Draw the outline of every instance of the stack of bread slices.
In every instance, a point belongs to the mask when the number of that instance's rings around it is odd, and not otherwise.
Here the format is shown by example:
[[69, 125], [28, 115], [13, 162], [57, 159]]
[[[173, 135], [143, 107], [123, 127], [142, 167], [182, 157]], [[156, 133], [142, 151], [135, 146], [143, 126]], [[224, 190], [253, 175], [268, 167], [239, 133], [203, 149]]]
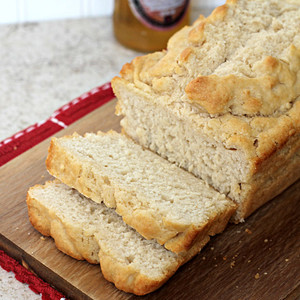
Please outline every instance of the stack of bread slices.
[[118, 98], [117, 113], [124, 116], [121, 124], [126, 135], [111, 131], [52, 138], [46, 163], [47, 169], [56, 179], [29, 189], [27, 199], [30, 222], [42, 234], [53, 237], [58, 248], [76, 259], [85, 259], [92, 263], [99, 263], [104, 277], [122, 290], [140, 295], [154, 291], [173, 275], [180, 266], [198, 253], [212, 236], [222, 232], [230, 219], [235, 222], [242, 221], [256, 209], [295, 181], [300, 177], [299, 129], [300, 125], [300, 16], [299, 5], [296, 1], [228, 0], [226, 4], [218, 8], [207, 18], [200, 17], [192, 26], [184, 28], [170, 39], [167, 50], [139, 57], [122, 68], [121, 77], [113, 78], [112, 85]]
[[209, 240], [209, 237], [223, 231], [237, 206], [224, 195], [217, 192], [200, 179], [137, 144], [123, 135], [111, 131], [107, 133], [87, 133], [84, 137], [77, 134], [60, 138], [52, 138], [46, 163], [48, 171], [57, 179], [43, 186], [37, 185], [29, 190], [27, 199], [30, 221], [43, 235], [51, 235], [55, 240], [57, 247], [64, 252], [78, 259], [85, 259], [93, 263], [100, 263], [103, 275], [120, 289], [140, 295], [153, 291], [166, 281], [182, 264], [195, 256]]

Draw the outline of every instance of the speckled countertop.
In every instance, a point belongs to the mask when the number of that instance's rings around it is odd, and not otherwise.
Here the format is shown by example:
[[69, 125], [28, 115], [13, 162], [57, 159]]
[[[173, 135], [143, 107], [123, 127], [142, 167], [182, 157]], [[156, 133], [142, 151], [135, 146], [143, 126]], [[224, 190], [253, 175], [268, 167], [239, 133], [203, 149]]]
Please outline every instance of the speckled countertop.
[[0, 141], [25, 128], [50, 116], [53, 111], [68, 102], [93, 88], [111, 80], [119, 71], [123, 64], [139, 54], [123, 47], [113, 38], [111, 18], [109, 17], [39, 23], [22, 25], [0, 26], [0, 55], [1, 59], [0, 66]]
[[[114, 39], [111, 18], [106, 17], [75, 20], [56, 21], [18, 25], [5, 25], [0, 27], [0, 141], [35, 123], [48, 118], [56, 109], [75, 98], [97, 86], [101, 85], [109, 81], [118, 74], [123, 64], [130, 61], [140, 53], [124, 48]], [[35, 294], [25, 285], [16, 280], [13, 273], [4, 271], [0, 266], [0, 299], [41, 299], [41, 296]], [[192, 20], [199, 14], [199, 10], [193, 10]], [[210, 10], [205, 12], [206, 16]]]

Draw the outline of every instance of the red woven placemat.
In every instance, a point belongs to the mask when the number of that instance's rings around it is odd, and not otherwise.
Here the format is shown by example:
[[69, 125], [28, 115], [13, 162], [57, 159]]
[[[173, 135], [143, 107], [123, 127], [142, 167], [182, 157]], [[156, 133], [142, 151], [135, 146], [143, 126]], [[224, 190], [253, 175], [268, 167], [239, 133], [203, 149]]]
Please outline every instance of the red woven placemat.
[[29, 288], [34, 292], [42, 295], [42, 300], [56, 300], [60, 299], [65, 298], [62, 294], [50, 286], [50, 285], [34, 275], [33, 273], [29, 271], [24, 267], [5, 253], [4, 251], [0, 250], [0, 264], [3, 269], [9, 272], [11, 271], [15, 274], [15, 278], [20, 282], [28, 284]]
[[[111, 87], [110, 82], [99, 87], [97, 87], [75, 99], [58, 109], [46, 120], [35, 124], [27, 128], [0, 142], [0, 166], [1, 166], [39, 143], [87, 114], [111, 100], [115, 97]], [[16, 279], [23, 283], [27, 283], [30, 289], [37, 293], [42, 295], [42, 300], [53, 300], [65, 298], [63, 295], [54, 289], [47, 283], [36, 276], [5, 253], [4, 251], [0, 250], [0, 266], [5, 270], [14, 272]]]

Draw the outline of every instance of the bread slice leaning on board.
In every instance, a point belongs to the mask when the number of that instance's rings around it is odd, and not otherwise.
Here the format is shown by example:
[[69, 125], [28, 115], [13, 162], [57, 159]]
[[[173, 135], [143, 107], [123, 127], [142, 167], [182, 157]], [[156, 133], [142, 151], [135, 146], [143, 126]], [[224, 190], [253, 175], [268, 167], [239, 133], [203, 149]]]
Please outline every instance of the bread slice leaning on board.
[[192, 26], [187, 26], [175, 34], [169, 41], [167, 50], [138, 57], [122, 68], [120, 75], [112, 80], [112, 87], [118, 99], [117, 114], [123, 116], [121, 123], [124, 132], [138, 143], [201, 178], [217, 190], [226, 195], [238, 204], [238, 208], [233, 218], [234, 223], [242, 221], [255, 210], [300, 178], [300, 1], [228, 0], [225, 5], [219, 7], [207, 18], [200, 17]]
[[209, 237], [223, 231], [236, 208], [233, 202], [214, 190], [201, 180], [150, 151], [143, 148], [122, 134], [111, 131], [107, 133], [98, 132], [98, 134], [88, 133], [83, 136], [76, 134], [59, 138], [52, 138], [46, 162], [49, 173], [67, 185], [74, 188], [87, 197], [98, 203], [103, 202], [107, 207], [114, 208], [124, 221], [147, 239], [155, 239], [168, 250], [178, 253], [187, 251], [193, 247], [201, 248], [209, 239]]
[[27, 196], [27, 204], [30, 221], [35, 228], [44, 235], [53, 237], [58, 249], [78, 260], [86, 260], [91, 263], [100, 263], [102, 273], [105, 278], [114, 283], [116, 287], [124, 291], [140, 295], [152, 292], [158, 288], [172, 276], [181, 265], [198, 253], [198, 249], [194, 247], [187, 252], [178, 255], [166, 249], [153, 240], [147, 240], [130, 227], [124, 223], [121, 217], [117, 215], [114, 209], [108, 208], [103, 204], [95, 202], [85, 197], [73, 189], [56, 180], [48, 182], [44, 185], [37, 185], [29, 189]]

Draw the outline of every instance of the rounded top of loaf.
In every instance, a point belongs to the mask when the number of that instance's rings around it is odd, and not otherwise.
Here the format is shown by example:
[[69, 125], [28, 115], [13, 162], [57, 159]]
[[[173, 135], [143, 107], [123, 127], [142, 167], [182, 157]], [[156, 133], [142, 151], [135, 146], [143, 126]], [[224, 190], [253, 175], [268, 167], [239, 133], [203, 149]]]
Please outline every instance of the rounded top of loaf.
[[262, 158], [269, 155], [279, 146], [285, 143], [300, 127], [300, 10], [299, 1], [227, 0], [226, 4], [215, 9], [209, 17], [200, 16], [192, 26], [187, 26], [175, 34], [169, 41], [167, 50], [135, 58], [131, 63], [124, 66], [121, 72], [121, 78], [115, 78], [112, 83], [117, 96], [121, 96], [118, 90], [118, 85], [121, 80], [133, 88], [137, 88], [140, 94], [150, 101], [164, 105], [169, 109], [175, 109], [184, 118], [188, 118], [212, 134], [218, 134], [225, 146], [229, 148], [243, 147], [251, 157], [256, 156]]

